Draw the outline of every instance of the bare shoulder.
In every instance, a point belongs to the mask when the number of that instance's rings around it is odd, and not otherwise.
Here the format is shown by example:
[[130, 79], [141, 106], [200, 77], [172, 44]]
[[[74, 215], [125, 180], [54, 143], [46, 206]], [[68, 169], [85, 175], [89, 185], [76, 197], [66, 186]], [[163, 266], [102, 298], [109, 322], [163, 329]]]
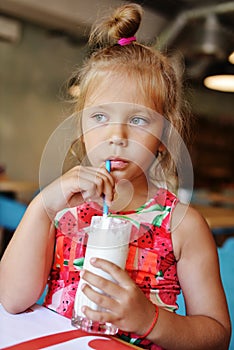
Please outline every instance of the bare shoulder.
[[175, 208], [172, 217], [172, 230], [181, 229], [188, 229], [193, 225], [199, 226], [200, 225], [204, 226], [205, 225], [208, 229], [208, 226], [203, 216], [194, 208], [189, 205], [178, 203]]
[[175, 253], [177, 260], [181, 257], [182, 252], [191, 250], [194, 251], [194, 247], [198, 249], [202, 247], [210, 248], [212, 250], [216, 250], [215, 243], [212, 234], [208, 225], [206, 221], [202, 215], [194, 208], [190, 206], [178, 203], [173, 213], [171, 223], [172, 237]]
[[228, 333], [230, 332], [230, 325], [227, 305], [221, 279], [216, 245], [210, 229], [206, 221], [196, 209], [178, 204], [173, 213], [172, 222], [172, 239], [175, 256], [177, 260], [177, 273], [185, 301], [187, 315], [205, 315], [216, 320], [225, 327]]

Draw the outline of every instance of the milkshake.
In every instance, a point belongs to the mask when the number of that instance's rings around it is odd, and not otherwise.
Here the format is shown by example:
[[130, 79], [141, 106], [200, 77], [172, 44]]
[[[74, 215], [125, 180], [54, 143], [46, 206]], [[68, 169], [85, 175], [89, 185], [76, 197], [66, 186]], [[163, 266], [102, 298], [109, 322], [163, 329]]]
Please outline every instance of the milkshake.
[[[94, 216], [92, 219], [90, 229], [87, 245], [84, 264], [84, 268], [104, 278], [115, 282], [109, 274], [100, 269], [96, 268], [90, 264], [90, 259], [93, 257], [98, 257], [112, 262], [123, 269], [125, 268], [126, 261], [128, 253], [130, 235], [131, 233], [131, 222], [119, 218], [107, 217], [100, 217]], [[85, 331], [103, 334], [116, 334], [118, 330], [115, 326], [109, 323], [101, 323], [87, 319], [81, 310], [82, 306], [84, 305], [88, 306], [94, 310], [103, 311], [100, 307], [86, 297], [81, 290], [82, 284], [86, 282], [81, 279], [76, 293], [72, 321], [72, 325]], [[95, 287], [91, 287], [101, 293], [103, 293]]]

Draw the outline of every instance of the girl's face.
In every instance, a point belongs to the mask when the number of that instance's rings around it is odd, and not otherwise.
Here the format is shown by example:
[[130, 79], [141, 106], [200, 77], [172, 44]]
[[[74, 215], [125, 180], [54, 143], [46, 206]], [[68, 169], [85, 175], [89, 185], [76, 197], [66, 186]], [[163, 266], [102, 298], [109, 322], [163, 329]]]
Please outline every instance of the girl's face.
[[92, 89], [92, 93], [88, 95], [86, 101], [82, 118], [83, 140], [90, 163], [95, 167], [104, 166], [106, 160], [111, 159], [111, 172], [117, 181], [124, 179], [129, 179], [132, 183], [137, 179], [146, 179], [150, 167], [161, 144], [160, 140], [163, 128], [163, 117], [151, 109], [150, 104], [144, 101], [137, 88], [137, 82], [128, 79], [124, 80], [113, 76], [109, 84], [105, 81]]

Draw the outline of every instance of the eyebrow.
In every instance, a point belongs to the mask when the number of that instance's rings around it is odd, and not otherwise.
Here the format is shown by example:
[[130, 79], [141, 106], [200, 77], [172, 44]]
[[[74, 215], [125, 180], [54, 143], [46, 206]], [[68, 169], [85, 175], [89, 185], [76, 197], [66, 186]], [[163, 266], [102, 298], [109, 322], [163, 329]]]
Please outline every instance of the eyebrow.
[[108, 103], [98, 104], [93, 106], [87, 107], [84, 109], [84, 113], [92, 113], [97, 111], [100, 112], [108, 112], [106, 113], [112, 112], [112, 110], [113, 104], [118, 105], [123, 105], [121, 106], [127, 105], [131, 106], [130, 113], [133, 114], [147, 113], [151, 118], [155, 118], [162, 117], [161, 114], [156, 111], [155, 111], [150, 108], [143, 105], [131, 103], [123, 102], [110, 102], [112, 103]]
[[157, 112], [152, 110], [149, 108], [142, 105], [124, 102], [113, 102], [109, 103], [100, 104], [93, 106], [89, 106], [83, 109], [86, 110], [90, 110], [94, 109], [107, 110], [107, 111], [112, 109], [113, 104], [118, 105], [130, 105], [132, 106], [131, 111], [132, 113], [136, 113], [146, 111], [149, 113], [154, 114], [158, 114]]

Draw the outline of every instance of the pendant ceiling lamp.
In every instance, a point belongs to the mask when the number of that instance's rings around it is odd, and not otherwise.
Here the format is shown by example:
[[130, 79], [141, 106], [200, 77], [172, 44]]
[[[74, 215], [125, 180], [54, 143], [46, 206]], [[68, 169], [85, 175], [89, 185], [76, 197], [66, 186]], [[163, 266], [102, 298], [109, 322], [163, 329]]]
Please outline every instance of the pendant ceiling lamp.
[[230, 63], [228, 61], [224, 63], [218, 63], [211, 67], [208, 73], [204, 79], [203, 82], [206, 87], [213, 90], [225, 92], [234, 92], [234, 65]]
[[234, 64], [234, 51], [229, 55], [228, 59], [231, 64]]

